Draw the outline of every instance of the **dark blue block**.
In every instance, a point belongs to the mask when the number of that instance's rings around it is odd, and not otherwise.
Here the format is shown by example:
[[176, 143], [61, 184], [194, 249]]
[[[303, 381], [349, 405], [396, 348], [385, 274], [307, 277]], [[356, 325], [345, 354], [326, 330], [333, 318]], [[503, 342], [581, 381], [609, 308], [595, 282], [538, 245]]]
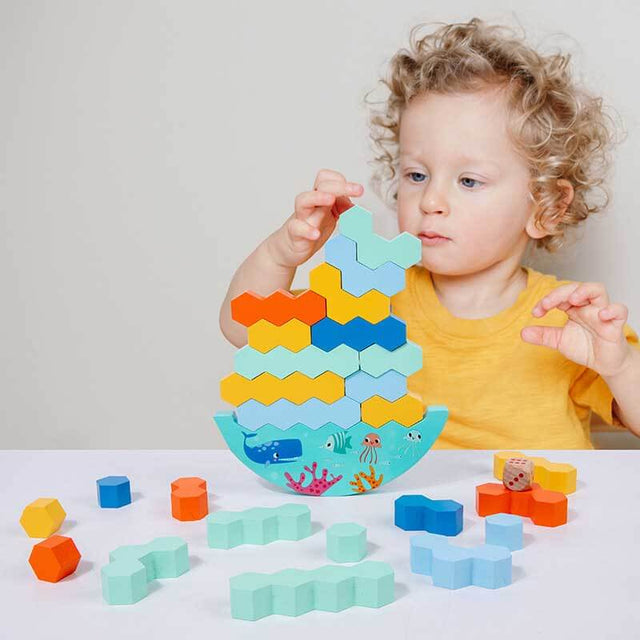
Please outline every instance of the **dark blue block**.
[[330, 351], [343, 343], [359, 352], [376, 343], [388, 351], [392, 351], [406, 343], [406, 324], [401, 320], [393, 316], [389, 316], [376, 324], [371, 323], [360, 317], [355, 318], [345, 324], [341, 324], [330, 318], [324, 318], [311, 326], [311, 344], [325, 351]]
[[463, 527], [463, 506], [458, 502], [451, 500], [433, 500], [421, 495], [403, 495], [395, 500], [394, 507], [394, 524], [400, 528], [411, 531], [422, 530], [441, 535], [454, 536], [461, 532]]
[[131, 503], [130, 482], [126, 476], [107, 476], [96, 481], [97, 487], [98, 503], [101, 508], [118, 508]]

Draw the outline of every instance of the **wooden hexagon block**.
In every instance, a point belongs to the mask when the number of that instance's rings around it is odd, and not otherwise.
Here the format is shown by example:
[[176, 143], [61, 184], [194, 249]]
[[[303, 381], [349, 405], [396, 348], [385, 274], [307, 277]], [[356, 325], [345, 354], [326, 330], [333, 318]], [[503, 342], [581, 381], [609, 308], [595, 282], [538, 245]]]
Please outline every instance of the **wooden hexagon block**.
[[38, 498], [24, 508], [20, 519], [20, 523], [29, 537], [38, 538], [46, 538], [50, 536], [58, 530], [67, 515], [57, 499], [53, 498]]
[[58, 535], [54, 535], [34, 546], [29, 558], [29, 562], [36, 576], [41, 580], [55, 583], [76, 571], [81, 556], [72, 538]]
[[207, 484], [204, 479], [197, 477], [182, 477], [171, 483], [171, 498], [172, 516], [181, 521], [193, 521], [200, 520], [208, 514], [208, 501]]

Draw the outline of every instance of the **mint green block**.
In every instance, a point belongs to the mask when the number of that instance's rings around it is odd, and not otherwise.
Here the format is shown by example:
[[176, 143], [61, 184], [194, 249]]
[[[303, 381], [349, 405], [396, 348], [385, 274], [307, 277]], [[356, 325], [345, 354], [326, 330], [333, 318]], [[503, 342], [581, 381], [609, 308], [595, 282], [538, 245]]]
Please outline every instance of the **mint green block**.
[[313, 570], [288, 569], [274, 574], [245, 573], [230, 579], [231, 614], [234, 619], [256, 620], [272, 614], [298, 616], [312, 610], [340, 611], [355, 605], [378, 608], [394, 601], [394, 572], [390, 565], [380, 562], [367, 562], [347, 567], [329, 565]]
[[307, 506], [292, 503], [288, 503], [274, 508], [258, 507], [239, 512], [220, 511], [209, 514], [206, 520], [207, 524], [207, 535], [209, 548], [229, 549], [242, 544], [255, 544], [262, 545], [270, 543], [276, 540], [299, 540], [311, 535], [311, 522], [310, 511]]
[[333, 566], [328, 565], [314, 570], [315, 582], [315, 608], [318, 610], [336, 612], [352, 607], [355, 603], [355, 579], [352, 572], [349, 567]]
[[341, 523], [332, 525], [326, 532], [327, 548], [327, 555], [332, 561], [341, 563], [350, 562], [359, 562], [366, 556], [367, 540], [367, 531], [365, 527], [355, 523]]
[[272, 605], [274, 614], [293, 616], [298, 616], [315, 609], [314, 584], [314, 578], [311, 572], [306, 572], [293, 569], [287, 569], [271, 575]]
[[388, 351], [376, 343], [363, 350], [360, 354], [360, 365], [362, 370], [375, 377], [379, 377], [392, 369], [405, 376], [409, 376], [421, 369], [423, 365], [423, 356], [421, 347], [415, 343], [408, 341], [405, 344], [392, 351]]
[[229, 549], [244, 544], [244, 530], [242, 513], [237, 513], [220, 511], [209, 514], [206, 519], [208, 544], [211, 548]]
[[354, 568], [356, 572], [355, 579], [355, 604], [361, 606], [379, 608], [394, 601], [395, 595], [394, 572], [388, 563], [367, 561], [355, 566]]
[[231, 614], [232, 618], [253, 621], [273, 614], [272, 603], [272, 594], [270, 576], [265, 574], [253, 573], [246, 573], [230, 578], [230, 594]]
[[102, 593], [106, 602], [111, 605], [119, 605], [134, 604], [148, 595], [147, 568], [140, 562], [132, 558], [132, 560], [118, 560], [102, 567], [101, 572]]
[[156, 578], [176, 578], [188, 571], [190, 567], [189, 562], [187, 542], [178, 537], [163, 537], [155, 539], [149, 543], [148, 548], [152, 551], [154, 560]]
[[134, 561], [142, 562], [146, 570], [147, 581], [154, 580], [156, 577], [153, 553], [149, 550], [148, 545], [125, 545], [117, 548], [109, 553], [109, 559], [111, 563], [119, 560]]

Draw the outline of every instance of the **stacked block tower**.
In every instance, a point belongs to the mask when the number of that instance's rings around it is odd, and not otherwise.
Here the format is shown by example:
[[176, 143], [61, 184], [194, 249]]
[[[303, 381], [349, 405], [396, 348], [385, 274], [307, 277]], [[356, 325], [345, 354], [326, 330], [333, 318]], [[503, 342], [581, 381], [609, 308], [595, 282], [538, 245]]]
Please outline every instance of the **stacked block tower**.
[[[231, 302], [232, 318], [247, 327], [249, 344], [236, 351], [234, 362], [235, 372], [221, 380], [221, 398], [236, 407], [235, 414], [218, 414], [215, 419], [229, 445], [244, 462], [261, 475], [299, 493], [319, 495], [330, 490], [331, 494], [362, 493], [380, 486], [384, 480], [394, 478], [424, 455], [444, 426], [448, 412], [445, 407], [430, 407], [427, 423], [423, 403], [407, 392], [407, 377], [422, 368], [422, 349], [406, 339], [406, 324], [392, 313], [391, 298], [405, 287], [405, 270], [421, 260], [421, 242], [406, 232], [389, 241], [373, 233], [372, 213], [356, 205], [340, 216], [338, 233], [325, 244], [325, 261], [310, 272], [310, 288], [297, 296], [282, 290], [265, 297], [247, 291]], [[312, 474], [310, 486], [304, 486], [305, 472], [296, 482], [288, 471], [281, 475], [268, 466], [296, 463]], [[269, 435], [269, 441], [257, 446], [251, 446], [259, 436]], [[319, 464], [322, 470], [320, 478], [315, 475]], [[340, 482], [352, 474], [353, 481]], [[341, 473], [328, 473], [339, 468]]]

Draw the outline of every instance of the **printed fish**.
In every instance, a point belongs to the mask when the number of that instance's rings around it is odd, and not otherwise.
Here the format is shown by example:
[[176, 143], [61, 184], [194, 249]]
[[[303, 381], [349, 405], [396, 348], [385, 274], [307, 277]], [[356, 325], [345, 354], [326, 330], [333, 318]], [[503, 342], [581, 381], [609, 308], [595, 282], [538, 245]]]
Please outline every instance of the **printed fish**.
[[352, 449], [351, 440], [351, 436], [347, 436], [340, 431], [329, 436], [323, 448], [327, 449], [337, 454], [346, 454], [348, 449]]

